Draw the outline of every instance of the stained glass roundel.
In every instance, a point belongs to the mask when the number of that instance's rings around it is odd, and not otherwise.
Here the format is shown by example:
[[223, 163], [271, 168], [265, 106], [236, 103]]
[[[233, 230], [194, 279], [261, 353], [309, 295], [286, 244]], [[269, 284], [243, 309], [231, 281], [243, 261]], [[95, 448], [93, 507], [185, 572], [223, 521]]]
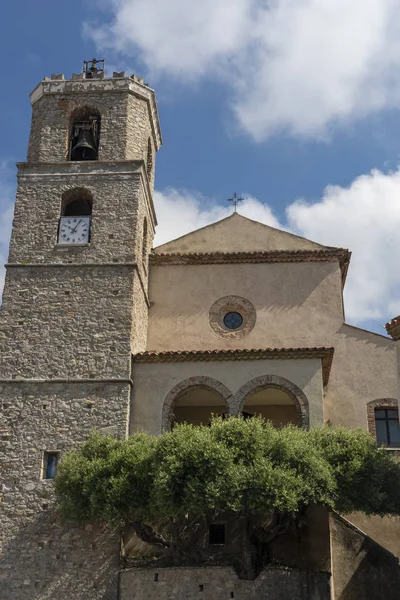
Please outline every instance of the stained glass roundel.
[[243, 318], [241, 314], [237, 312], [229, 312], [224, 316], [223, 321], [225, 326], [229, 329], [238, 329], [243, 323]]

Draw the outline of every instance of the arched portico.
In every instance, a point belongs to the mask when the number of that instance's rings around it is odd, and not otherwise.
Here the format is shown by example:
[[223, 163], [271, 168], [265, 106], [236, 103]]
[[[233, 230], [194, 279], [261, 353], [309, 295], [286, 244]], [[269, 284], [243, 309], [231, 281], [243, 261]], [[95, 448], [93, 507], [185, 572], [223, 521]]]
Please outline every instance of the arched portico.
[[[274, 375], [262, 375], [249, 381], [240, 388], [235, 395], [234, 401], [235, 414], [242, 414], [242, 412], [251, 412], [260, 414], [266, 418], [271, 419], [274, 423], [273, 412], [266, 407], [281, 407], [276, 413], [280, 412], [280, 416], [276, 424], [283, 425], [289, 423], [295, 423], [303, 427], [309, 427], [309, 404], [305, 395], [301, 389], [288, 380], [280, 376]], [[294, 410], [289, 410], [291, 405]], [[284, 411], [282, 407], [287, 407]], [[276, 391], [275, 395], [272, 390]]]
[[162, 430], [169, 430], [173, 422], [182, 422], [184, 421], [195, 424], [206, 424], [210, 419], [212, 414], [231, 414], [233, 409], [233, 397], [231, 392], [224, 384], [213, 378], [205, 376], [195, 376], [187, 379], [179, 383], [169, 392], [164, 401], [162, 412]]

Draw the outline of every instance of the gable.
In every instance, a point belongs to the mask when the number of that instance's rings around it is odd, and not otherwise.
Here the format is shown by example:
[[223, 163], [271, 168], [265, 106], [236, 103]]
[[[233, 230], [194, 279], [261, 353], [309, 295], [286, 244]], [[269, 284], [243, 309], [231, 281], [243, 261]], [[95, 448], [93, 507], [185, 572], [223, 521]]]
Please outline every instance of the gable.
[[327, 249], [327, 247], [290, 233], [262, 224], [235, 213], [230, 216], [213, 224], [206, 226], [155, 248], [155, 254], [192, 253], [211, 253], [220, 252], [224, 253], [264, 251], [281, 251], [318, 250]]

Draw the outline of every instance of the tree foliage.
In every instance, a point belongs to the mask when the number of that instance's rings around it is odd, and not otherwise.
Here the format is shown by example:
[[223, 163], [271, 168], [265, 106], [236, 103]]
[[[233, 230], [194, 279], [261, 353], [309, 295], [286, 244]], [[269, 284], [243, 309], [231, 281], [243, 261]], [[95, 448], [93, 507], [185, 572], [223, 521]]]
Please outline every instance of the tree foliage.
[[286, 528], [281, 526], [296, 518], [310, 505], [319, 505], [338, 512], [362, 511], [366, 514], [391, 515], [400, 514], [400, 466], [384, 451], [378, 447], [369, 434], [361, 430], [325, 427], [308, 430], [290, 426], [278, 430], [260, 418], [247, 419], [233, 418], [226, 420], [216, 418], [210, 426], [178, 425], [170, 432], [154, 437], [144, 433], [134, 434], [124, 441], [95, 434], [77, 450], [70, 453], [62, 461], [55, 483], [61, 511], [65, 517], [80, 522], [99, 520], [111, 522], [119, 521], [132, 523], [141, 539], [166, 547], [179, 547], [179, 531], [166, 538], [151, 525], [162, 520], [177, 524], [183, 515], [196, 515], [207, 519], [226, 511], [248, 519], [264, 514], [274, 515], [269, 530], [262, 533], [267, 542]]

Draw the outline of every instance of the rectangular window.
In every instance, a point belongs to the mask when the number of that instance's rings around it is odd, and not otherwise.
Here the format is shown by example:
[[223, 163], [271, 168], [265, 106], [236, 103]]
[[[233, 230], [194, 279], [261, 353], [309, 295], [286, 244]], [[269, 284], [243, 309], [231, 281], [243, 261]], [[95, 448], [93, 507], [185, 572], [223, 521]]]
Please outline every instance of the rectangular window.
[[400, 446], [400, 432], [399, 413], [397, 409], [393, 409], [379, 408], [381, 409], [375, 409], [376, 438], [378, 443], [391, 447], [396, 447]]
[[59, 452], [44, 452], [43, 471], [43, 479], [53, 479], [55, 476], [57, 471], [57, 467], [59, 456]]
[[212, 524], [209, 528], [209, 544], [212, 545], [221, 545], [225, 544], [225, 525], [223, 524]]

